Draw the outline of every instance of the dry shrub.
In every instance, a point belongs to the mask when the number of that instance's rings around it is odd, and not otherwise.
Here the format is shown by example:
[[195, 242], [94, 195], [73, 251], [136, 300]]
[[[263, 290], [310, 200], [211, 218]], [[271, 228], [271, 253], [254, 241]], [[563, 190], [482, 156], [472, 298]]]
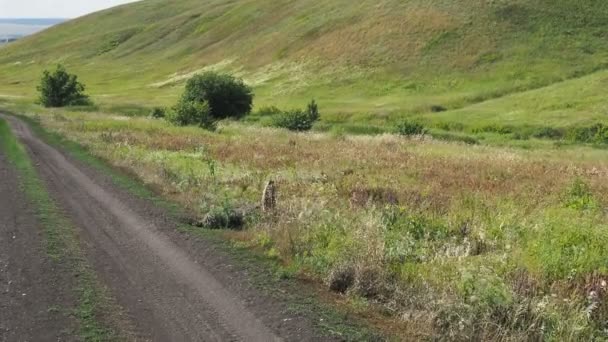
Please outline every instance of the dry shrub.
[[341, 264], [334, 267], [329, 273], [326, 280], [326, 283], [331, 291], [344, 294], [352, 287], [355, 281], [355, 268], [350, 265], [346, 264]]
[[515, 294], [521, 297], [533, 297], [537, 295], [541, 292], [541, 286], [537, 280], [524, 269], [518, 269], [509, 276], [512, 288]]
[[608, 328], [608, 276], [596, 272], [586, 276], [582, 287], [578, 289], [586, 299], [586, 306], [585, 311], [589, 319], [599, 323], [604, 329]]
[[357, 266], [355, 270], [355, 278], [354, 283], [350, 291], [354, 294], [361, 297], [369, 299], [385, 300], [391, 297], [391, 293], [389, 281], [386, 273], [380, 265], [376, 265], [374, 266]]

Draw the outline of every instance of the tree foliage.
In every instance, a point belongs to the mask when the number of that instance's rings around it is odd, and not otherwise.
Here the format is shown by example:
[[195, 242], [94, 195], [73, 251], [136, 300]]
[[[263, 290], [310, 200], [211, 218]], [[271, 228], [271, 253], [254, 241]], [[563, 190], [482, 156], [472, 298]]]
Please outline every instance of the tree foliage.
[[314, 99], [308, 104], [307, 109], [307, 111], [309, 115], [311, 120], [314, 122], [314, 121], [318, 121], [320, 119], [320, 115], [319, 111], [318, 106], [315, 100]]
[[206, 73], [192, 77], [187, 83], [181, 102], [207, 103], [209, 107], [209, 114], [212, 119], [219, 120], [229, 118], [241, 118], [251, 112], [253, 104], [253, 91], [243, 81], [232, 76], [213, 72], [206, 72]]
[[37, 89], [40, 93], [40, 103], [46, 107], [60, 107], [76, 105], [85, 105], [90, 103], [88, 96], [84, 94], [85, 86], [79, 82], [76, 75], [68, 73], [62, 65], [58, 65], [53, 72], [46, 70], [43, 73], [40, 84]]

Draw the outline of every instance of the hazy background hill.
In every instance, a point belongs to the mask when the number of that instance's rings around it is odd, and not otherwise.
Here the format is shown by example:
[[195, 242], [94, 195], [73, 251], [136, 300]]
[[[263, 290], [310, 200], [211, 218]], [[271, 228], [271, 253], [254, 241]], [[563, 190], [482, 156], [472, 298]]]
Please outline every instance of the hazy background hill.
[[[258, 105], [296, 106], [314, 97], [323, 104], [327, 120], [362, 122], [380, 124], [397, 116], [419, 115], [438, 120], [430, 108], [440, 106], [452, 110], [439, 118], [445, 121], [465, 121], [469, 118], [499, 118], [507, 113], [519, 121], [558, 122], [565, 114], [591, 121], [598, 119], [596, 87], [583, 94], [581, 86], [562, 81], [591, 77], [582, 84], [602, 83], [607, 76], [601, 72], [608, 66], [608, 2], [600, 0], [466, 0], [456, 1], [434, 0], [329, 0], [268, 1], [258, 0], [148, 0], [96, 13], [64, 24], [5, 48], [0, 55], [0, 93], [33, 96], [35, 84], [44, 68], [60, 63], [79, 73], [99, 103], [121, 103], [140, 106], [172, 104], [186, 76], [208, 69], [234, 72], [256, 87]], [[535, 90], [532, 103], [510, 98], [530, 90]], [[468, 107], [496, 98], [504, 102], [485, 107]], [[559, 94], [565, 93], [574, 101], [551, 107], [554, 101], [566, 100]]]
[[0, 40], [7, 38], [16, 38], [26, 36], [43, 30], [49, 27], [65, 21], [65, 19], [47, 18], [48, 19], [40, 18], [0, 18]]

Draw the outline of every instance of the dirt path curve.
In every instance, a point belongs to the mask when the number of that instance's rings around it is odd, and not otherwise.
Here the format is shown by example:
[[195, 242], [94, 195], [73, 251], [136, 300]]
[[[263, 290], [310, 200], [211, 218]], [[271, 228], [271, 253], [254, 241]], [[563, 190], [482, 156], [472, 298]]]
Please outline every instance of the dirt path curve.
[[186, 236], [179, 236], [171, 223], [154, 209], [114, 187], [93, 170], [78, 164], [33, 135], [28, 126], [17, 118], [5, 116], [14, 132], [27, 149], [54, 198], [61, 204], [67, 215], [81, 230], [89, 258], [103, 281], [128, 313], [142, 339], [158, 341], [260, 341], [301, 340], [319, 341], [318, 336], [314, 336], [307, 322], [303, 318], [286, 316], [285, 308], [260, 294], [246, 284], [246, 275], [231, 270], [230, 261], [212, 254], [212, 247], [193, 243]]

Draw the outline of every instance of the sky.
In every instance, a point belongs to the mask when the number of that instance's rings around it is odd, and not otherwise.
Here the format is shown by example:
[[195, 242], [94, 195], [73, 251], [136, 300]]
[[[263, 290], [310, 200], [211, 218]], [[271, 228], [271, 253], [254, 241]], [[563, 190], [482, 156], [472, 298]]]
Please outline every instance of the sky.
[[135, 1], [136, 0], [0, 0], [0, 18], [74, 18], [103, 9]]

